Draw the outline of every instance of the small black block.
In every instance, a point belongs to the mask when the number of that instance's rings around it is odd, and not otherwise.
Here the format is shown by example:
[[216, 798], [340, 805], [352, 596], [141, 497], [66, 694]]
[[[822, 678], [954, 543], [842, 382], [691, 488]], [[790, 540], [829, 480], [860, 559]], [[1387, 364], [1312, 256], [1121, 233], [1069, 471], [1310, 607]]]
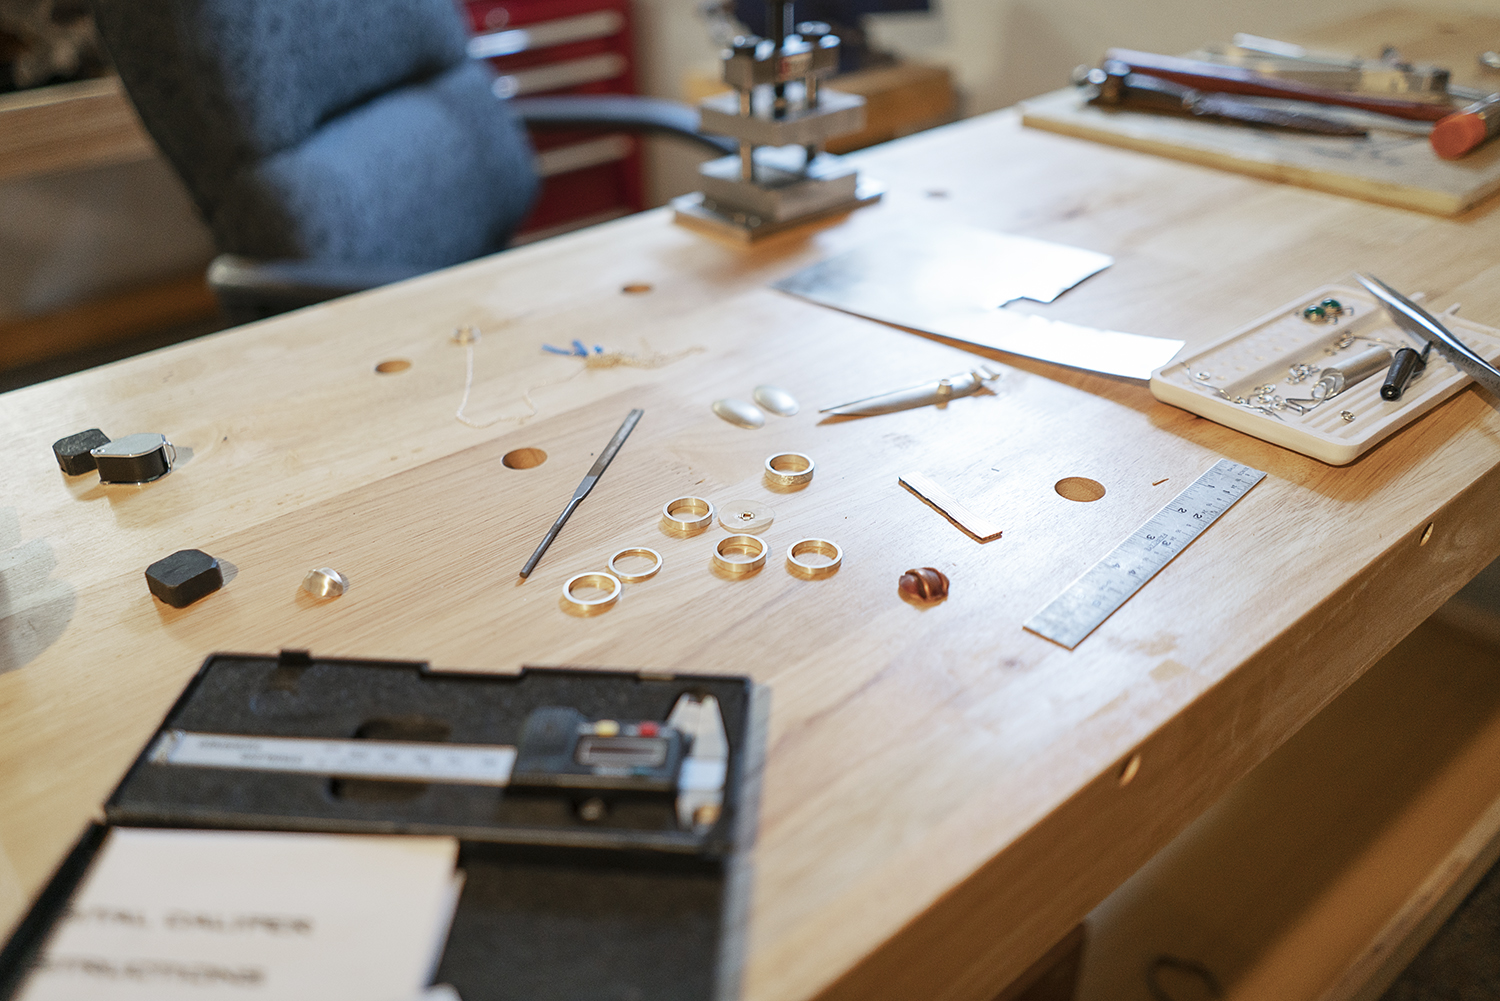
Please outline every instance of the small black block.
[[218, 560], [199, 550], [192, 549], [179, 551], [150, 565], [145, 572], [151, 594], [173, 607], [182, 608], [223, 587], [223, 576]]
[[96, 428], [68, 436], [54, 443], [53, 450], [62, 471], [69, 475], [78, 475], [94, 470], [97, 462], [90, 453], [92, 449], [108, 444], [110, 440], [101, 430]]

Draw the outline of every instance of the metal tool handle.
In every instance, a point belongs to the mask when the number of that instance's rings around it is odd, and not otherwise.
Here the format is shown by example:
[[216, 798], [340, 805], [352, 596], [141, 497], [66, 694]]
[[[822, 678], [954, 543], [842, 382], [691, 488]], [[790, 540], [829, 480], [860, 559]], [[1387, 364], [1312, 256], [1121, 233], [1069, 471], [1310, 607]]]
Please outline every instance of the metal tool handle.
[[1133, 71], [1194, 87], [1206, 91], [1293, 99], [1322, 104], [1345, 106], [1411, 120], [1436, 121], [1453, 113], [1452, 105], [1354, 95], [1260, 75], [1240, 67], [1124, 49], [1109, 49], [1105, 58], [1122, 61]]
[[1380, 389], [1381, 399], [1392, 401], [1400, 399], [1411, 379], [1426, 366], [1421, 353], [1412, 348], [1404, 347], [1397, 351], [1392, 361], [1385, 380]]

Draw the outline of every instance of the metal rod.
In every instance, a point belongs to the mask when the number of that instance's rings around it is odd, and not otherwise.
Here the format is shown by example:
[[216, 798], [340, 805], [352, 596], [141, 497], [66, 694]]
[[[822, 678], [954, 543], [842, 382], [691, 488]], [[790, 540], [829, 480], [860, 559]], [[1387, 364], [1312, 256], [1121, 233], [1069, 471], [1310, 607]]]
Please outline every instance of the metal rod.
[[575, 491], [569, 502], [548, 531], [537, 548], [520, 572], [520, 576], [523, 580], [528, 577], [578, 505], [589, 493], [628, 437], [643, 414], [642, 409], [633, 409], [616, 432]]

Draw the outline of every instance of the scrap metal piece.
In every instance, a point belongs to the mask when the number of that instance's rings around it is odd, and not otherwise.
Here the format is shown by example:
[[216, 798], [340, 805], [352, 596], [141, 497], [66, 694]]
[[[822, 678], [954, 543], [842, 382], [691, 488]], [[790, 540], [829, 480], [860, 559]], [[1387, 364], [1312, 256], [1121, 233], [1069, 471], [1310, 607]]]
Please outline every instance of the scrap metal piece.
[[323, 567], [308, 571], [301, 584], [301, 589], [316, 598], [323, 599], [341, 596], [348, 588], [348, 579], [333, 567]]
[[989, 542], [1002, 536], [1001, 528], [988, 519], [975, 514], [966, 506], [922, 473], [906, 472], [899, 477], [900, 484], [935, 508], [946, 517], [980, 542]]

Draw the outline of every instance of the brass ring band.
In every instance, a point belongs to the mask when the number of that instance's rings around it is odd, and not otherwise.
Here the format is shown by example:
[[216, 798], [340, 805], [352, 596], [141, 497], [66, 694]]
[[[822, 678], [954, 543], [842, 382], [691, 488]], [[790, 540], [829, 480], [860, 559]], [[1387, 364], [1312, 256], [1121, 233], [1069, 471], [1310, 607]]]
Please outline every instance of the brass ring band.
[[714, 504], [704, 499], [690, 496], [684, 496], [672, 500], [663, 505], [662, 523], [669, 530], [678, 534], [694, 534], [710, 526], [715, 516]]
[[740, 574], [748, 573], [763, 566], [769, 551], [768, 545], [761, 539], [753, 535], [737, 534], [726, 537], [716, 545], [713, 561], [716, 566], [729, 573]]
[[[661, 568], [663, 564], [662, 556], [655, 550], [644, 547], [632, 547], [620, 551], [611, 556], [608, 563], [608, 570], [623, 582], [636, 583], [648, 579], [656, 574]], [[646, 570], [634, 573], [623, 571], [616, 565], [616, 561], [626, 556], [644, 556], [654, 560], [653, 565]]]
[[802, 453], [788, 452], [769, 456], [765, 462], [765, 474], [768, 481], [777, 486], [795, 486], [810, 482], [815, 472], [815, 464], [813, 459]]
[[[566, 582], [563, 588], [563, 600], [580, 611], [590, 612], [602, 610], [613, 603], [621, 594], [621, 582], [611, 574], [595, 571], [575, 575]], [[601, 598], [581, 598], [573, 595], [573, 587], [582, 584], [605, 589], [608, 593]]]
[[[831, 541], [813, 538], [806, 538], [793, 543], [788, 550], [787, 559], [787, 568], [790, 573], [806, 579], [816, 579], [828, 576], [835, 572], [841, 564], [842, 554], [840, 547]], [[799, 560], [798, 557], [806, 553], [816, 553], [829, 558], [830, 562], [816, 565]]]

